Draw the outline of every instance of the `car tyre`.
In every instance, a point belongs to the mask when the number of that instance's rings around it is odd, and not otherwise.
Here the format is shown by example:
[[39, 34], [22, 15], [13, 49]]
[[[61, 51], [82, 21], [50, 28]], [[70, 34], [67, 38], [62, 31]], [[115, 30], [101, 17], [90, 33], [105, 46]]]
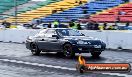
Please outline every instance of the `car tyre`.
[[101, 52], [93, 52], [91, 53], [92, 57], [97, 58], [100, 56]]
[[63, 53], [65, 57], [70, 58], [71, 58], [75, 57], [75, 53], [73, 52], [72, 45], [70, 44], [65, 44], [63, 49]]
[[39, 49], [37, 45], [33, 44], [31, 46], [31, 51], [33, 55], [39, 55], [41, 51]]

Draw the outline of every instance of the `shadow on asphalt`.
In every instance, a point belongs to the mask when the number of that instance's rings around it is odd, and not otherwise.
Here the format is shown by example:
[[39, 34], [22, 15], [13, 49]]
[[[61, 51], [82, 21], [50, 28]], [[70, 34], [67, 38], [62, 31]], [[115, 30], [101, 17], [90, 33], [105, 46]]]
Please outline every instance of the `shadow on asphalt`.
[[[41, 53], [39, 56], [39, 57], [44, 58], [49, 58], [60, 59], [73, 60], [78, 60], [78, 55], [74, 56], [76, 57], [71, 58], [67, 58], [61, 55], [59, 55], [56, 53]], [[101, 61], [107, 60], [108, 59], [102, 56], [95, 58], [91, 56], [83, 56], [86, 61], [92, 62], [96, 61], [94, 62]]]

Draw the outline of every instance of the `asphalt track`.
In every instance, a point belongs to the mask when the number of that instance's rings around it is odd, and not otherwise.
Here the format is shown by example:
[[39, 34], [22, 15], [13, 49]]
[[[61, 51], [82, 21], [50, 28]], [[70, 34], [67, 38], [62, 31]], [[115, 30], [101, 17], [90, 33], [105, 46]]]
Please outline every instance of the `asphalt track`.
[[[41, 55], [39, 56], [33, 56], [30, 51], [26, 49], [24, 44], [6, 43], [0, 43], [0, 77], [132, 77], [132, 71], [129, 73], [87, 73], [81, 74], [76, 71], [75, 66], [77, 63], [78, 54], [76, 54], [76, 57], [72, 59], [68, 59], [64, 57], [60, 56], [59, 56], [55, 53], [41, 53]], [[128, 63], [132, 64], [132, 54], [131, 50], [125, 51], [117, 51], [105, 50], [101, 55], [101, 57], [94, 59], [96, 58], [92, 58], [90, 54], [82, 54], [88, 63]]]

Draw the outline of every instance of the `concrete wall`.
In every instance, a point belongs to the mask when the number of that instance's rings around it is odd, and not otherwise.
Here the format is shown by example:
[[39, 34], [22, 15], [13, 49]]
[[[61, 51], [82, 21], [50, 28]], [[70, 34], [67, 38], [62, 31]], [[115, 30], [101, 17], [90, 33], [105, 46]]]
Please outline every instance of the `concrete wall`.
[[86, 35], [93, 36], [91, 37], [96, 37], [103, 40], [107, 45], [107, 48], [118, 49], [120, 47], [123, 49], [132, 49], [132, 31], [100, 31], [102, 32], [98, 31], [80, 31]]
[[[83, 31], [79, 31], [85, 34], [86, 36], [90, 36], [95, 37], [101, 39], [107, 44], [107, 48], [118, 49], [120, 47], [124, 49], [132, 49], [132, 31], [95, 31], [81, 30]], [[27, 36], [31, 36], [36, 34], [36, 33], [40, 31], [41, 30], [31, 30], [33, 29], [29, 30], [30, 29], [26, 30], [0, 30], [0, 41], [5, 42], [14, 42], [21, 43], [25, 42], [25, 41], [27, 37]]]

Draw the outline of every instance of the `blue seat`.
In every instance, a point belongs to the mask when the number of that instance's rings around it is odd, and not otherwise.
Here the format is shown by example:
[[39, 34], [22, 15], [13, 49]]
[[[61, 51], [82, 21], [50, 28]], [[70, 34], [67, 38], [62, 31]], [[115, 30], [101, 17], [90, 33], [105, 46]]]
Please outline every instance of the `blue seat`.
[[[80, 18], [85, 17], [85, 15], [90, 14], [94, 14], [99, 11], [103, 11], [102, 10], [110, 8], [116, 6], [120, 5], [120, 4], [125, 2], [121, 0], [113, 0], [115, 1], [109, 0], [103, 0], [101, 1], [95, 1], [88, 3], [87, 3], [83, 6], [88, 8], [87, 9], [83, 9], [82, 6], [78, 6], [74, 8], [72, 8], [68, 10], [66, 10], [62, 12], [53, 14], [49, 16], [45, 17], [41, 19], [43, 22], [52, 22], [56, 19], [60, 20], [60, 22], [68, 22], [72, 19], [77, 20]], [[87, 12], [87, 14], [83, 14], [84, 10], [88, 11]]]

